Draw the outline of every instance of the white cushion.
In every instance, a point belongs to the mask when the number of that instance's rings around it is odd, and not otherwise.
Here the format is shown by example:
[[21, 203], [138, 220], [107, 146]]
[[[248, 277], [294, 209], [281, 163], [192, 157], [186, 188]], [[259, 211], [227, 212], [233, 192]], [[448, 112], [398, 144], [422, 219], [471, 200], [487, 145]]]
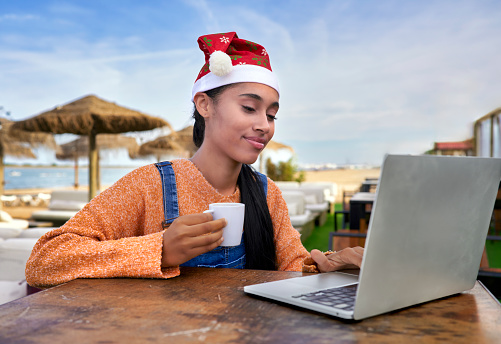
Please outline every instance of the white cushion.
[[37, 239], [35, 238], [14, 238], [6, 240], [0, 242], [0, 250], [4, 251], [9, 250], [19, 250], [28, 251], [31, 253], [32, 248], [33, 248], [37, 241]]
[[328, 210], [329, 209], [329, 205], [328, 202], [323, 202], [325, 203], [312, 204], [308, 204], [306, 205], [306, 209], [310, 210], [310, 211], [318, 213], [319, 212], [323, 212]]
[[22, 230], [23, 229], [17, 228], [1, 228], [0, 226], [0, 238], [7, 239], [18, 237], [21, 234]]
[[25, 279], [25, 269], [26, 263], [31, 253], [33, 247], [36, 243], [38, 239], [25, 238], [23, 239], [17, 238], [5, 240], [0, 242], [0, 280], [13, 281], [21, 281]]
[[40, 210], [42, 211], [37, 211], [32, 213], [32, 219], [36, 221], [66, 221], [73, 217], [77, 212], [78, 211], [64, 210]]
[[289, 216], [299, 215], [298, 214], [298, 203], [294, 202], [290, 203], [287, 203], [287, 205]]
[[10, 281], [0, 280], [0, 305], [17, 299], [23, 297], [27, 295], [27, 285], [26, 281], [22, 280], [18, 281]]
[[306, 197], [305, 198], [306, 204], [315, 204], [317, 203], [317, 199], [315, 195], [313, 194], [308, 194], [304, 196]]
[[7, 212], [0, 210], [0, 222], [11, 222], [13, 219]]
[[29, 223], [27, 220], [19, 219], [14, 219], [9, 222], [0, 222], [0, 228], [10, 228], [25, 229], [29, 227]]
[[73, 210], [77, 211], [82, 209], [86, 204], [86, 202], [82, 202], [70, 200], [66, 200], [54, 199], [50, 202], [49, 209], [52, 210]]
[[29, 228], [21, 231], [21, 232], [18, 237], [19, 238], [34, 238], [38, 239], [39, 238], [48, 232], [59, 227], [37, 227], [35, 228]]
[[291, 223], [293, 227], [302, 227], [310, 221], [312, 221], [314, 218], [309, 210], [306, 210], [304, 214], [292, 216], [290, 217]]

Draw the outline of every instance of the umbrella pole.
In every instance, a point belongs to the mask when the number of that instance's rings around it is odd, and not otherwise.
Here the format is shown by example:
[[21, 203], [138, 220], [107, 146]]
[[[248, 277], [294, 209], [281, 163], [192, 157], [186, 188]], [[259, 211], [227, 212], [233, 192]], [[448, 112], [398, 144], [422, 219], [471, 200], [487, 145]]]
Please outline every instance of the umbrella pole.
[[97, 155], [96, 138], [96, 134], [92, 131], [89, 135], [89, 201], [96, 195], [97, 191]]
[[96, 170], [97, 170], [96, 175], [96, 184], [98, 192], [100, 189], [101, 191], [101, 177], [100, 160], [100, 155], [99, 148], [96, 148], [97, 153], [97, 157]]
[[[0, 142], [0, 195], [3, 195], [4, 193], [5, 176], [4, 173], [4, 150], [3, 143]], [[3, 210], [3, 203], [0, 199], [0, 211]]]
[[75, 154], [75, 173], [74, 171], [75, 177], [75, 181], [74, 183], [75, 189], [78, 189], [79, 185], [79, 175], [78, 177], [79, 169], [79, 165], [78, 158], [79, 160], [78, 154]]

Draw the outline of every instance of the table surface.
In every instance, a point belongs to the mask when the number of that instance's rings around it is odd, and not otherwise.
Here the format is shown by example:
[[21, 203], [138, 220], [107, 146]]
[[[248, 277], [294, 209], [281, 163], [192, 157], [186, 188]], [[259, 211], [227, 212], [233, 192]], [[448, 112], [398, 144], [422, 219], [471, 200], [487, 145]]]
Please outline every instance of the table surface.
[[326, 343], [341, 342], [400, 343], [412, 341], [426, 342], [483, 343], [498, 342], [501, 337], [501, 305], [478, 283], [470, 291], [402, 310], [356, 322], [340, 320], [332, 317], [247, 295], [243, 291], [244, 285], [301, 276], [300, 272], [291, 272], [198, 268], [182, 268], [181, 276], [167, 280], [143, 279], [79, 279], [14, 301], [0, 306], [0, 343], [133, 343], [137, 342], [214, 343]]
[[376, 195], [375, 193], [367, 192], [357, 192], [350, 200], [350, 202], [361, 202], [370, 203], [375, 201]]

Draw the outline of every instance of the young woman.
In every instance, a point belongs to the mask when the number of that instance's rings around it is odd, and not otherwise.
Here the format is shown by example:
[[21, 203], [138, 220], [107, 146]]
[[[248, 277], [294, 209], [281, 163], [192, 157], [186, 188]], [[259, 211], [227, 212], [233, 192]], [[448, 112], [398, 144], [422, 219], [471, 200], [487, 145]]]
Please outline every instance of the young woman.
[[[182, 159], [141, 167], [128, 174], [97, 196], [63, 226], [48, 233], [37, 242], [27, 264], [26, 275], [29, 284], [40, 288], [58, 284], [77, 278], [137, 277], [142, 278], [170, 278], [180, 274], [179, 266], [199, 266], [301, 271], [304, 263], [315, 264], [321, 272], [361, 265], [363, 248], [350, 248], [327, 255], [317, 250], [308, 253], [301, 243], [299, 233], [292, 227], [281, 192], [271, 180], [256, 172], [250, 167], [273, 136], [279, 107], [279, 88], [265, 49], [258, 44], [238, 38], [235, 32], [201, 36], [198, 41], [207, 61], [199, 74], [192, 91], [194, 106], [194, 142], [200, 148], [191, 159]], [[225, 219], [213, 220], [211, 215], [203, 212], [210, 204], [220, 202], [240, 202], [246, 205], [242, 243], [235, 247], [220, 247]]]

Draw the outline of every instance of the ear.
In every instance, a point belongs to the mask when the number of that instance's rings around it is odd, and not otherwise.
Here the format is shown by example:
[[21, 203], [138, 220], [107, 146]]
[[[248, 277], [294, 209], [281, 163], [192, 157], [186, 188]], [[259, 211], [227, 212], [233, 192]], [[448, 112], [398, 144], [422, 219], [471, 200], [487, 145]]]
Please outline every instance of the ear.
[[202, 92], [197, 92], [199, 93], [196, 93], [193, 100], [196, 108], [200, 115], [205, 118], [209, 116], [210, 110], [210, 108], [212, 104], [212, 100], [206, 93]]

